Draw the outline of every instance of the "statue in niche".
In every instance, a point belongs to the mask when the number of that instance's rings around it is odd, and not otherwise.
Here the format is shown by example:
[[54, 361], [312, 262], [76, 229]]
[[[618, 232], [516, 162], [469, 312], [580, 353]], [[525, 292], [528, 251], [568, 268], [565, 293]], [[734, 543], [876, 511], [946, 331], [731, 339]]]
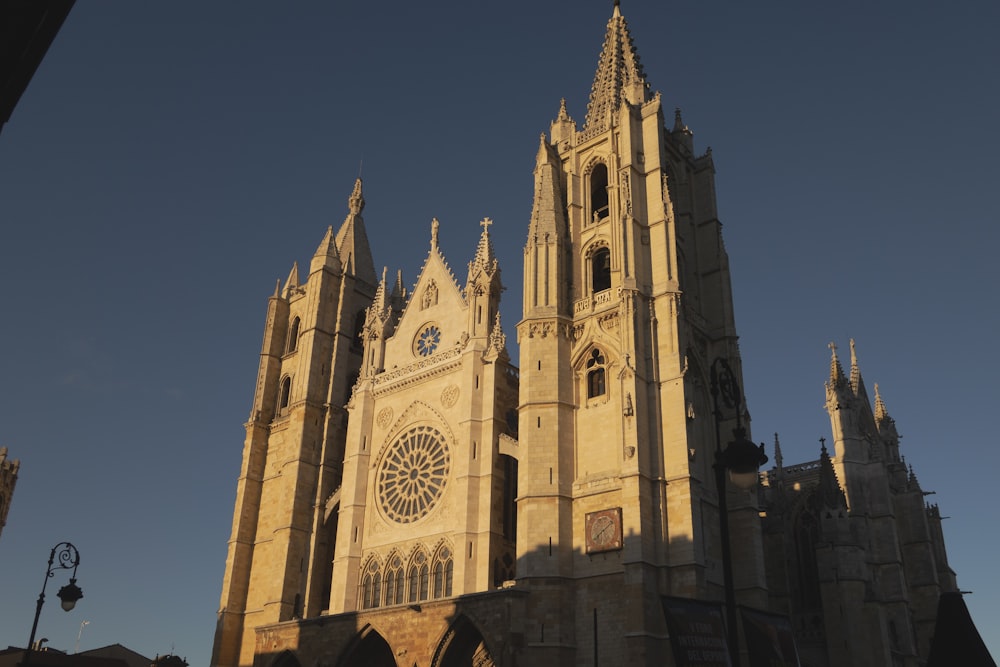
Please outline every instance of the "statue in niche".
[[424, 290], [421, 302], [422, 309], [425, 309], [437, 304], [438, 298], [438, 289], [434, 281], [432, 279]]

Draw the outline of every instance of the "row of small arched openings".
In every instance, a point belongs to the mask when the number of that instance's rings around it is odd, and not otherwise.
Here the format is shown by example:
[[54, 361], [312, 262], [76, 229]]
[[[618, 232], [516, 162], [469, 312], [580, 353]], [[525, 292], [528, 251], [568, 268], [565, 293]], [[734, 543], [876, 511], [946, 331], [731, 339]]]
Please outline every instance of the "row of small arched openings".
[[360, 608], [366, 609], [417, 602], [453, 596], [454, 560], [451, 548], [447, 545], [441, 545], [431, 559], [422, 547], [417, 549], [406, 563], [396, 550], [383, 563], [374, 555], [369, 559], [363, 570], [360, 583], [361, 591]]

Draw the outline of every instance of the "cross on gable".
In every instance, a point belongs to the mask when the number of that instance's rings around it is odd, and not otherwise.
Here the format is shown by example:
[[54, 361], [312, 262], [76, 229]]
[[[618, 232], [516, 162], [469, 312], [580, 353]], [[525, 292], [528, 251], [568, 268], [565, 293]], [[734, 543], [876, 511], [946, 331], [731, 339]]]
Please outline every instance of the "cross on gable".
[[488, 227], [493, 224], [492, 218], [486, 217], [478, 224], [484, 228], [484, 232], [488, 233]]

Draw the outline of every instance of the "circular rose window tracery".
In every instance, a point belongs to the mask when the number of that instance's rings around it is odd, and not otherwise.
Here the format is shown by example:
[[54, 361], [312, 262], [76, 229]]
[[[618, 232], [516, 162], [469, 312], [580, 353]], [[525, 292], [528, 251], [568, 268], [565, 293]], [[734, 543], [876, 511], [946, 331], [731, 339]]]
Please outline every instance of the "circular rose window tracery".
[[399, 523], [410, 523], [423, 517], [431, 511], [442, 495], [450, 468], [450, 455], [443, 435], [431, 426], [414, 426], [397, 438], [382, 461], [377, 474], [377, 487], [381, 509], [387, 517]]

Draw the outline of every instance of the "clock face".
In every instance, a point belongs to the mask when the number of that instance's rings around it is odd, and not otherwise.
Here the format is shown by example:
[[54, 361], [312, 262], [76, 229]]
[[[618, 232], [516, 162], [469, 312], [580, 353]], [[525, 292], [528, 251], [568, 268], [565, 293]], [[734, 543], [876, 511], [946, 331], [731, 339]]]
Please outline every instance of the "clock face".
[[586, 514], [586, 547], [588, 553], [593, 553], [620, 549], [622, 545], [621, 508], [614, 508]]
[[416, 352], [421, 356], [429, 356], [437, 350], [441, 339], [441, 331], [436, 325], [428, 325], [418, 334], [415, 345]]

